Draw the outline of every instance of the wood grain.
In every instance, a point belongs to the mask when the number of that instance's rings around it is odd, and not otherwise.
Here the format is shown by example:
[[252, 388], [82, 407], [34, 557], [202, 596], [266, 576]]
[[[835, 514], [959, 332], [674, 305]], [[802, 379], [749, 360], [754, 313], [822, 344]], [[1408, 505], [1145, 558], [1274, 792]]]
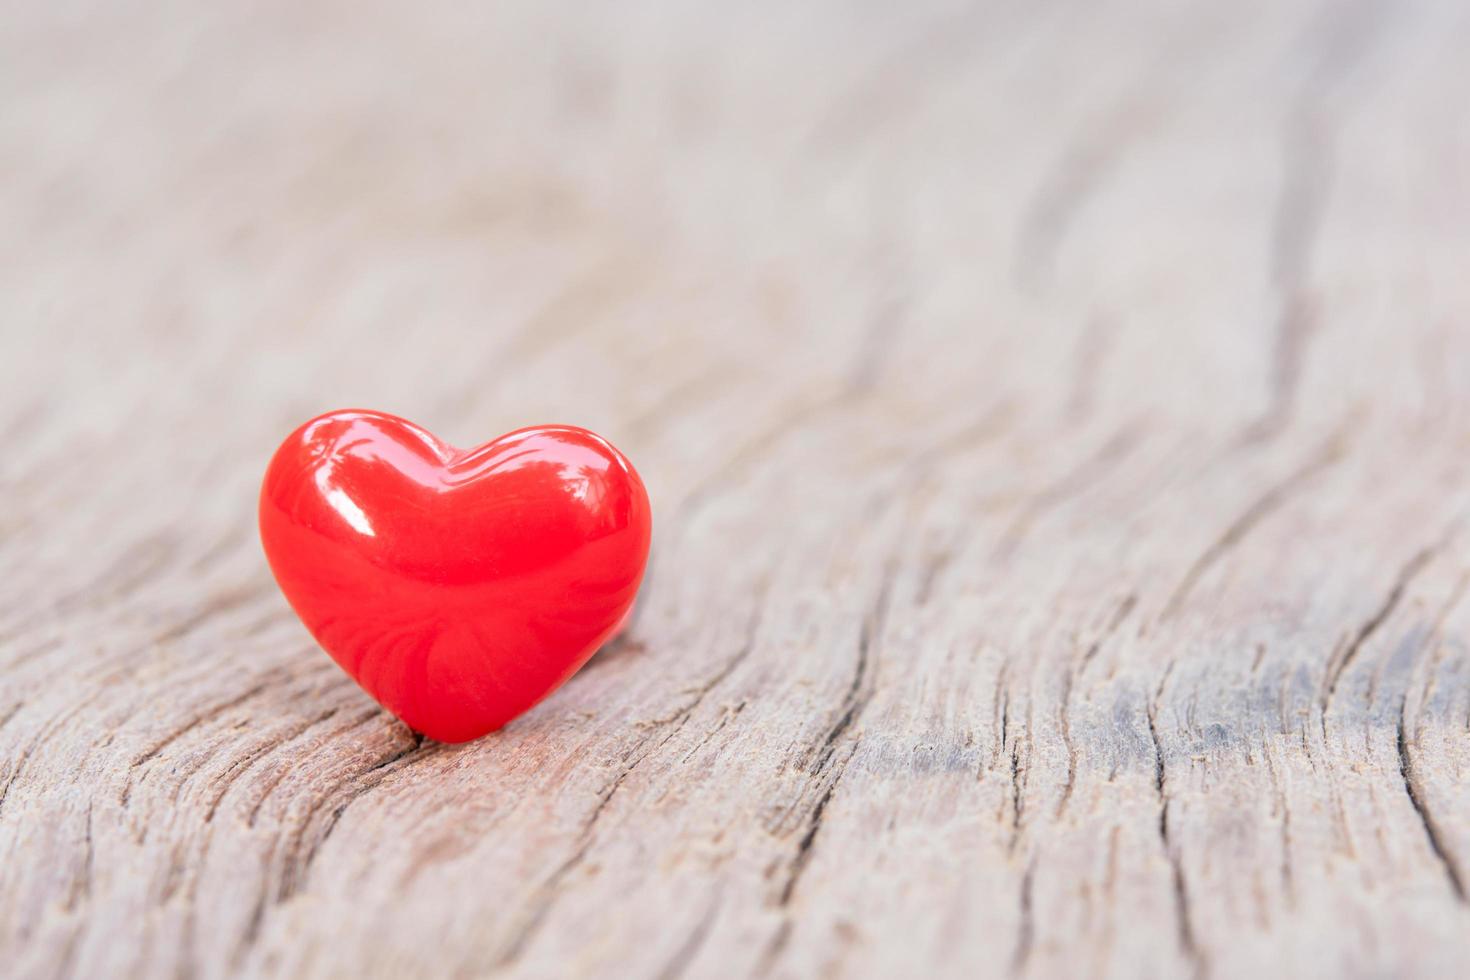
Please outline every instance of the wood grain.
[[[7, 976], [851, 976], [1052, 977], [1461, 976], [1470, 948], [1470, 287], [1470, 9], [1445, 2], [922, 2], [906, 4], [24, 4], [0, 26], [0, 487], [0, 952]], [[634, 628], [552, 698], [496, 736], [455, 748], [421, 740], [381, 711], [314, 648], [270, 581], [253, 530], [256, 483], [278, 438], [311, 413], [351, 405], [394, 411], [467, 445], [529, 422], [571, 421], [603, 432], [638, 462], [655, 500], [655, 560]]]

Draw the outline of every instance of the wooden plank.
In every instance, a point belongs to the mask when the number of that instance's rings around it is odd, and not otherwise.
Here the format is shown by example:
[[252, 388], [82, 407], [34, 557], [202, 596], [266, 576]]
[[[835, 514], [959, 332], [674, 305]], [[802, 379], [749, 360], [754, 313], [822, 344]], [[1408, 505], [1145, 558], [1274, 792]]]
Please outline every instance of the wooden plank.
[[[0, 951], [12, 976], [807, 976], [1458, 976], [1470, 951], [1470, 567], [1464, 562], [1470, 462], [1470, 144], [1463, 4], [1443, 2], [1175, 6], [1138, 1], [1089, 4], [495, 6], [26, 8], [4, 24], [0, 129], [0, 425]], [[314, 648], [270, 581], [253, 531], [254, 491], [275, 441], [310, 413], [354, 404], [399, 412], [463, 444], [530, 422], [571, 421], [602, 431], [638, 462], [655, 501], [654, 566], [633, 628], [555, 696], [499, 734], [462, 747], [424, 742], [381, 711]]]

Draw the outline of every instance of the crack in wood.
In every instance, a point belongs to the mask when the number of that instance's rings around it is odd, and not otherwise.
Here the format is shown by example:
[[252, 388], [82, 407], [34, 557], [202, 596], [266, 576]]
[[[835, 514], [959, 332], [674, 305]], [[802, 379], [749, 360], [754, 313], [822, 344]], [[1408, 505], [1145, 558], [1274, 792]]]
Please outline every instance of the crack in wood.
[[1118, 604], [1111, 618], [1102, 632], [1087, 648], [1077, 665], [1075, 673], [1080, 679], [1106, 643], [1116, 634], [1128, 617], [1137, 607], [1139, 596], [1135, 593], [1129, 593]]
[[657, 974], [657, 980], [676, 980], [685, 975], [708, 939], [718, 915], [721, 905], [721, 894], [717, 891], [704, 912], [670, 959]]
[[[272, 794], [291, 771], [291, 767], [283, 765], [279, 769], [275, 777], [266, 781], [259, 790], [259, 795], [246, 816], [246, 826], [253, 827], [257, 825], [261, 811], [270, 799]], [[335, 738], [356, 730], [364, 725], [381, 720], [385, 711], [375, 704], [350, 720], [336, 732], [332, 733]]]
[[608, 803], [632, 771], [652, 749], [650, 748], [635, 759], [617, 775], [599, 795], [599, 799], [579, 832], [577, 845], [567, 858], [557, 865], [535, 890], [529, 903], [531, 909], [524, 914], [493, 964], [495, 969], [504, 969], [520, 958], [547, 920], [554, 905], [561, 895], [563, 881], [584, 861], [594, 842], [594, 829]]
[[832, 392], [814, 397], [805, 396], [794, 400], [795, 404], [782, 411], [776, 420], [743, 442], [694, 484], [676, 507], [674, 525], [687, 529], [710, 504], [735, 487], [735, 480], [756, 462], [774, 457], [776, 447], [785, 436], [800, 429], [815, 418], [844, 406], [849, 400], [849, 389], [844, 385]]
[[1172, 618], [1180, 612], [1199, 580], [1232, 549], [1238, 546], [1267, 518], [1279, 509], [1314, 478], [1341, 460], [1346, 451], [1342, 433], [1333, 436], [1301, 466], [1270, 487], [1252, 502], [1198, 557], [1183, 576], [1158, 617], [1160, 623]]
[[697, 754], [719, 733], [744, 710], [748, 703], [748, 699], [741, 699], [733, 705], [726, 707], [715, 727], [701, 737], [681, 760], [681, 764], [687, 763]]
[[[268, 689], [281, 672], [273, 671], [271, 676], [251, 686], [239, 694], [226, 699], [200, 711], [187, 722], [159, 740], [139, 754], [129, 764], [129, 769], [138, 769], [156, 758], [170, 746], [187, 734], [256, 696]], [[121, 799], [122, 805], [127, 805], [131, 783]]]
[[1444, 547], [1446, 540], [1418, 551], [1399, 571], [1384, 599], [1348, 642], [1333, 653], [1325, 668], [1319, 709], [1324, 740], [1327, 734], [1327, 718], [1342, 675], [1356, 659], [1364, 646], [1378, 632], [1400, 604], [1407, 589]]
[[1452, 855], [1447, 837], [1426, 801], [1422, 778], [1415, 763], [1406, 734], [1407, 698], [1401, 700], [1396, 729], [1396, 739], [1398, 770], [1405, 792], [1424, 830], [1430, 849], [1441, 868], [1456, 899], [1462, 905], [1470, 905], [1465, 875]]
[[283, 739], [264, 742], [234, 761], [211, 782], [214, 792], [207, 805], [203, 819], [204, 824], [212, 823], [222, 802], [236, 782], [250, 771], [256, 763], [278, 751], [284, 744], [288, 743], [317, 724], [328, 720], [338, 712], [340, 708], [331, 708], [289, 730]]
[[[444, 744], [427, 740], [422, 734], [404, 728], [409, 737], [407, 743], [372, 763], [368, 768], [346, 777], [320, 796], [316, 804], [299, 819], [296, 832], [288, 840], [287, 857], [283, 863], [275, 896], [276, 904], [284, 903], [299, 891], [321, 849], [333, 834], [346, 810], [366, 796], [390, 775], [438, 754], [448, 747]], [[321, 831], [309, 845], [304, 844], [306, 833], [316, 815], [329, 807], [333, 807]]]
[[803, 833], [799, 839], [794, 853], [789, 863], [786, 876], [777, 894], [776, 904], [784, 908], [790, 904], [801, 879], [811, 859], [816, 840], [821, 830], [825, 813], [843, 773], [846, 764], [851, 758], [852, 748], [841, 764], [833, 768], [831, 775], [811, 811]]
[[9, 722], [17, 716], [27, 703], [25, 699], [19, 699], [2, 715], [0, 715], [0, 728], [4, 728]]
[[81, 698], [67, 710], [63, 711], [41, 726], [35, 735], [12, 761], [4, 783], [0, 787], [0, 813], [4, 812], [5, 805], [13, 786], [18, 780], [36, 750], [48, 740], [55, 731], [81, 713], [102, 695], [102, 689], [98, 688]]
[[1016, 976], [1024, 972], [1032, 954], [1035, 940], [1034, 885], [1037, 866], [1037, 860], [1034, 856], [1027, 866], [1021, 881], [1019, 895], [1019, 910], [1016, 945], [1011, 958], [1011, 973]]
[[1008, 657], [1000, 665], [997, 671], [991, 708], [992, 724], [995, 734], [991, 756], [988, 766], [982, 764], [977, 771], [977, 781], [984, 779], [987, 768], [991, 770], [998, 768], [1000, 758], [1006, 744], [1009, 708], [1009, 696], [1008, 675], [1010, 662]]
[[1072, 732], [1071, 707], [1076, 681], [1081, 678], [1102, 648], [1118, 631], [1137, 605], [1137, 593], [1129, 593], [1118, 604], [1103, 629], [1084, 650], [1074, 666], [1065, 673], [1059, 708], [1059, 725], [1068, 760], [1065, 782], [1055, 810], [1055, 815], [1058, 820], [1065, 814], [1075, 789], [1078, 767], [1078, 754]]
[[1282, 123], [1283, 179], [1270, 222], [1270, 281], [1278, 296], [1269, 379], [1269, 401], [1261, 416], [1246, 428], [1242, 442], [1247, 445], [1272, 439], [1289, 425], [1295, 412], [1308, 343], [1321, 325], [1316, 306], [1307, 292], [1307, 279], [1330, 202], [1335, 171], [1337, 116], [1330, 103], [1333, 91], [1376, 43], [1383, 43], [1382, 16], [1365, 16], [1380, 3], [1332, 4], [1323, 15], [1312, 68]]
[[82, 843], [82, 854], [81, 867], [74, 877], [72, 886], [68, 893], [63, 906], [66, 911], [74, 912], [90, 897], [93, 884], [95, 853], [93, 813], [95, 803], [89, 803], [86, 809], [85, 826]]
[[60, 637], [54, 637], [35, 644], [23, 650], [14, 657], [4, 663], [2, 669], [7, 673], [15, 671], [30, 661], [37, 659], [62, 647], [64, 639]]
[[[243, 929], [231, 955], [231, 962], [238, 968], [260, 938], [267, 913], [272, 904], [280, 906], [300, 892], [322, 847], [331, 836], [345, 811], [390, 775], [445, 748], [442, 743], [428, 742], [421, 734], [408, 731], [409, 743], [372, 762], [369, 767], [344, 778], [322, 793], [314, 804], [295, 821], [295, 831], [281, 840], [283, 854], [276, 877], [267, 876], [258, 891]], [[250, 765], [291, 741], [307, 729], [336, 714], [341, 708], [336, 708], [295, 731], [293, 735], [270, 746], [250, 760]], [[308, 846], [305, 838], [316, 817], [328, 807], [332, 807], [322, 829]], [[224, 795], [220, 792], [213, 801], [216, 808]], [[197, 876], [190, 884], [191, 893], [198, 883]]]
[[1155, 772], [1155, 789], [1158, 800], [1158, 833], [1165, 856], [1170, 866], [1176, 922], [1177, 939], [1182, 953], [1191, 965], [1193, 975], [1199, 979], [1208, 975], [1208, 962], [1198, 941], [1194, 923], [1189, 889], [1184, 870], [1180, 845], [1175, 839], [1170, 819], [1171, 795], [1169, 791], [1165, 755], [1157, 724], [1157, 715], [1164, 691], [1177, 661], [1171, 661], [1165, 671], [1153, 697], [1147, 704], [1145, 714], [1148, 732], [1154, 750]]
[[[530, 903], [530, 911], [524, 914], [495, 960], [495, 968], [504, 968], [519, 959], [546, 921], [562, 890], [562, 883], [585, 859], [595, 842], [595, 829], [604, 811], [627, 779], [640, 764], [679, 733], [708, 694], [727, 679], [754, 649], [764, 613], [765, 592], [763, 588], [757, 595], [741, 647], [712, 676], [692, 690], [693, 697], [668, 718], [658, 720], [649, 726], [656, 732], [664, 732], [661, 739], [650, 735], [640, 741], [627, 762], [600, 793], [598, 800], [579, 830], [574, 851], [547, 876], [537, 888]], [[729, 718], [723, 718], [718, 726], [723, 726]]]
[[1000, 537], [994, 554], [995, 560], [1003, 560], [1012, 556], [1026, 537], [1032, 526], [1050, 511], [1074, 496], [1097, 484], [1136, 448], [1144, 431], [1144, 424], [1136, 421], [1124, 426], [1113, 434], [1095, 451], [1051, 484], [1029, 499]]
[[1130, 140], [1152, 113], [1158, 91], [1151, 72], [1093, 121], [1051, 164], [1021, 216], [1012, 250], [1012, 282], [1031, 291], [1051, 284], [1056, 258], [1079, 214], [1110, 178]]
[[[896, 570], [896, 558], [890, 558], [885, 567], [884, 576], [872, 609], [860, 628], [856, 663], [852, 680], [840, 706], [840, 714], [819, 744], [810, 771], [813, 776], [824, 779], [825, 785], [808, 815], [805, 827], [787, 864], [784, 879], [775, 891], [775, 905], [785, 911], [790, 922], [790, 906], [814, 854], [815, 846], [823, 827], [827, 809], [857, 748], [855, 739], [839, 763], [833, 763], [839, 742], [848, 732], [872, 697], [871, 679], [889, 613]], [[772, 963], [778, 952], [769, 955]]]
[[771, 976], [774, 965], [788, 946], [794, 929], [794, 920], [789, 915], [782, 918], [758, 960], [757, 966], [752, 975], [758, 978], [766, 978]]
[[1323, 223], [1331, 179], [1333, 152], [1324, 122], [1309, 112], [1302, 118], [1292, 117], [1285, 130], [1286, 174], [1273, 218], [1271, 279], [1278, 295], [1267, 404], [1261, 415], [1246, 428], [1241, 441], [1246, 445], [1267, 441], [1284, 429], [1292, 420], [1308, 343], [1319, 327], [1318, 307], [1307, 293], [1304, 279]]
[[[1025, 724], [1023, 728], [1028, 757], [1026, 764], [1022, 763], [1022, 739], [1011, 739], [1009, 752], [1010, 760], [1009, 772], [1010, 790], [1008, 797], [1010, 818], [1008, 830], [1007, 853], [1014, 856], [1018, 848], [1026, 822], [1025, 788], [1029, 783], [1030, 774], [1029, 755], [1032, 736], [1032, 720], [1033, 702], [1028, 696]], [[1000, 819], [1004, 819], [1005, 807], [1003, 802]], [[1009, 737], [1007, 732], [1003, 737]]]
[[1019, 743], [1012, 743], [1010, 755], [1011, 762], [1010, 769], [1011, 795], [1011, 832], [1008, 850], [1014, 852], [1018, 841], [1024, 812], [1024, 807], [1020, 760]]
[[1287, 907], [1296, 907], [1296, 886], [1292, 855], [1293, 842], [1290, 801], [1276, 764], [1275, 755], [1268, 740], [1263, 740], [1261, 750], [1275, 798], [1273, 804], [1281, 822], [1279, 843], [1281, 854], [1278, 866], [1278, 872]]
[[1075, 684], [1076, 670], [1068, 670], [1064, 676], [1059, 708], [1059, 726], [1063, 743], [1067, 756], [1067, 770], [1064, 785], [1055, 810], [1055, 815], [1059, 819], [1064, 815], [1075, 788], [1078, 762], [1077, 751], [1071, 728], [1070, 705]]

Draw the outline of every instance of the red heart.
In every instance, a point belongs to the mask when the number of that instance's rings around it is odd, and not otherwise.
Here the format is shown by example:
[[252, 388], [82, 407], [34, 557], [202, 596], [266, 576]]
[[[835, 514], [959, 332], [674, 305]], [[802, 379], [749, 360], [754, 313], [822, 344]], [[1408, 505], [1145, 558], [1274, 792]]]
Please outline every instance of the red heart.
[[321, 646], [373, 697], [412, 728], [442, 742], [464, 742], [501, 727], [548, 695], [573, 674], [617, 628], [633, 604], [646, 564], [651, 532], [650, 504], [640, 479], [627, 459], [603, 439], [583, 429], [559, 425], [521, 429], [468, 452], [454, 449], [408, 421], [381, 413], [351, 410], [331, 413], [308, 422], [286, 439], [267, 468], [260, 500], [260, 532], [268, 562], [288, 601]]

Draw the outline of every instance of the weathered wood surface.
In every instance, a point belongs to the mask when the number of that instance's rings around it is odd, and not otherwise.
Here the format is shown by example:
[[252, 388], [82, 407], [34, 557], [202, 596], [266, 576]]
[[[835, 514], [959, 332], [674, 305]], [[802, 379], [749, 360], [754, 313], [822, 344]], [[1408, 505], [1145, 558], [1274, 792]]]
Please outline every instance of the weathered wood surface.
[[[0, 73], [0, 404], [3, 408], [0, 643], [0, 955], [6, 976], [1070, 976], [1461, 975], [1470, 949], [1470, 332], [1470, 9], [1460, 3], [1175, 3], [618, 5], [28, 5], [4, 17]], [[268, 453], [295, 422], [351, 404], [397, 411], [465, 444], [527, 422], [572, 421], [601, 430], [636, 459], [656, 502], [655, 562], [634, 629], [554, 697], [500, 734], [460, 748], [417, 742], [316, 651], [270, 581], [253, 531], [254, 493]]]

